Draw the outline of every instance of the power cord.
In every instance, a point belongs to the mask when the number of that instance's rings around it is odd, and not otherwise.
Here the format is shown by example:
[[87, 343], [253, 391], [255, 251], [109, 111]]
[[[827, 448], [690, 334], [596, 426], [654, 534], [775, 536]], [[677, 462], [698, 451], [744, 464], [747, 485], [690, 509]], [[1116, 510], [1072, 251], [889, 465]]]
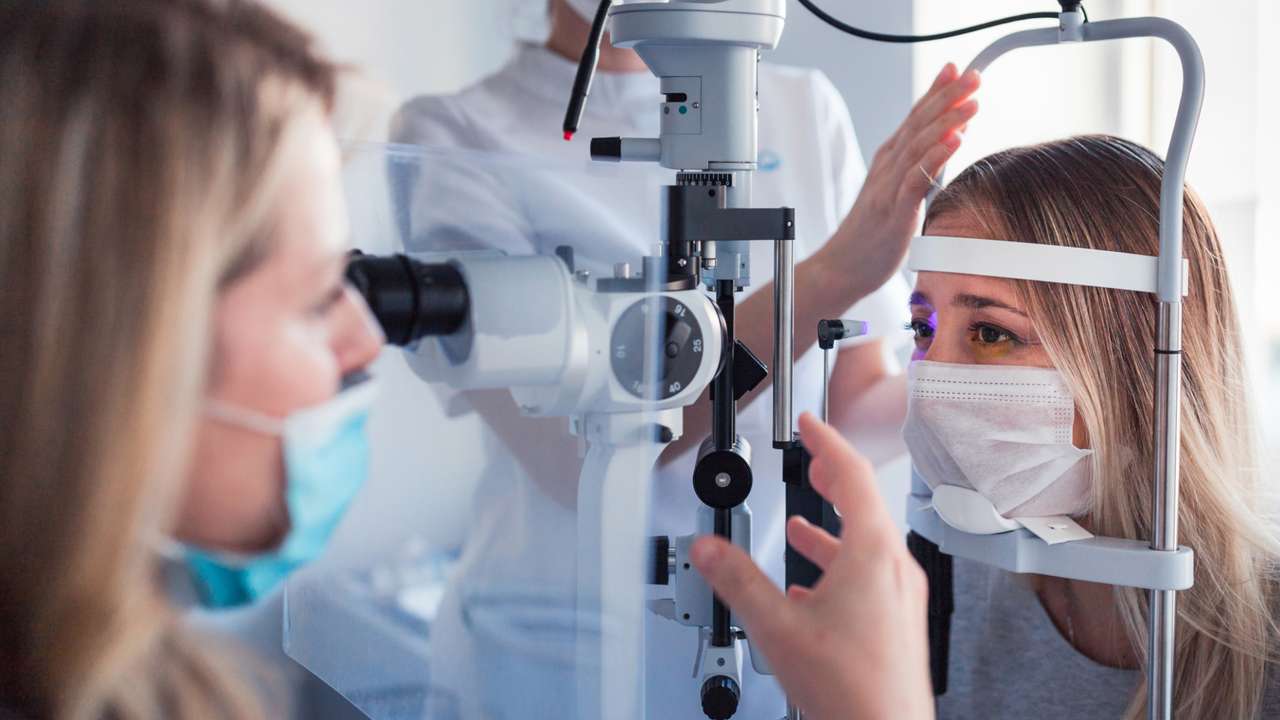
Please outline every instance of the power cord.
[[[983, 30], [1011, 23], [1037, 19], [1058, 19], [1061, 13], [1048, 11], [1027, 13], [1011, 16], [951, 31], [926, 35], [899, 35], [874, 32], [855, 27], [840, 20], [821, 9], [811, 0], [798, 0], [800, 4], [828, 25], [845, 33], [867, 40], [890, 43], [920, 43], [950, 38]], [[1060, 0], [1065, 12], [1078, 7], [1084, 15], [1084, 21], [1088, 23], [1088, 14], [1079, 2], [1065, 1]]]

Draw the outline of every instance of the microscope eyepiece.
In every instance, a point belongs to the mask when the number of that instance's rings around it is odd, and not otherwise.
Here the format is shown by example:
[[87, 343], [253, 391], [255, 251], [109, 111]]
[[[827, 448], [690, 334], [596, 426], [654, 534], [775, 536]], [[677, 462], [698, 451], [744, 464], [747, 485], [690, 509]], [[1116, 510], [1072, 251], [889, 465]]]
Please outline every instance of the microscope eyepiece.
[[365, 255], [358, 250], [351, 253], [345, 277], [363, 297], [386, 335], [388, 344], [404, 347], [424, 337], [450, 335], [458, 331], [465, 322], [469, 312], [469, 296], [463, 276], [455, 266], [447, 263], [425, 263], [402, 255], [380, 256]]

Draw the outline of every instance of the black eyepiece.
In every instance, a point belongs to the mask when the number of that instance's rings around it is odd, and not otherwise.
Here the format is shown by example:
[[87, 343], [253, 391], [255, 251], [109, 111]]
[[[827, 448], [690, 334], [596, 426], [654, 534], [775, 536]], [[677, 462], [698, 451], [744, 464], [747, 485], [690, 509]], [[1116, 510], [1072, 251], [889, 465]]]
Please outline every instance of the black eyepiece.
[[421, 262], [403, 255], [379, 256], [365, 255], [358, 250], [352, 252], [345, 276], [364, 298], [386, 335], [388, 344], [404, 347], [424, 337], [450, 335], [458, 331], [465, 322], [469, 312], [469, 297], [464, 278], [455, 266], [445, 263], [434, 264]]

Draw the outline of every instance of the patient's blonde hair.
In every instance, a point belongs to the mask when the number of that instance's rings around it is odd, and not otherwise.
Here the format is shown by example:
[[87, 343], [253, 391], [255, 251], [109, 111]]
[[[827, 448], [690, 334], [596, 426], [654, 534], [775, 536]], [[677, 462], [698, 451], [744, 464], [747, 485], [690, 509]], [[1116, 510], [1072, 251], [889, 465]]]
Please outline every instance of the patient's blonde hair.
[[[1257, 718], [1278, 631], [1272, 615], [1277, 595], [1275, 565], [1280, 549], [1256, 457], [1237, 314], [1221, 243], [1202, 202], [1188, 187], [1184, 207], [1184, 251], [1190, 265], [1190, 293], [1184, 304], [1180, 542], [1196, 551], [1194, 589], [1179, 594], [1174, 695], [1177, 718]], [[1149, 294], [1019, 280], [1017, 290], [1051, 359], [1070, 384], [1093, 448], [1094, 498], [1091, 520], [1097, 534], [1147, 540], [1152, 532], [1154, 357], [1156, 300]], [[973, 218], [990, 238], [1157, 255], [1159, 199], [1164, 162], [1145, 147], [1111, 136], [1087, 136], [1001, 152], [981, 160], [958, 176], [933, 202], [926, 222], [952, 212]], [[1145, 660], [1147, 644], [1147, 592], [1119, 587], [1114, 591], [1134, 650]], [[1145, 686], [1135, 693], [1127, 717], [1145, 717]]]
[[183, 630], [160, 590], [154, 546], [171, 525], [185, 478], [197, 414], [208, 376], [213, 307], [219, 289], [249, 270], [269, 250], [265, 237], [279, 200], [282, 159], [302, 112], [326, 112], [333, 90], [333, 69], [313, 52], [310, 38], [250, 1], [227, 0], [13, 0], [0, 4], [0, 408], [0, 710], [52, 718], [245, 717], [264, 711], [204, 641]]

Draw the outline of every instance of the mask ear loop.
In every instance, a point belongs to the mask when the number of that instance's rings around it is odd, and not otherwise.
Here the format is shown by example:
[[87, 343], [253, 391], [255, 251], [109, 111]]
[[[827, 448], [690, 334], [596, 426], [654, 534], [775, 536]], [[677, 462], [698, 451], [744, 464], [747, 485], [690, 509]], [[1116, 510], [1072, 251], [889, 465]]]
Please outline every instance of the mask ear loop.
[[206, 406], [205, 413], [208, 417], [223, 423], [267, 435], [278, 436], [282, 435], [284, 431], [284, 421], [253, 410], [237, 406], [217, 400], [209, 400]]

